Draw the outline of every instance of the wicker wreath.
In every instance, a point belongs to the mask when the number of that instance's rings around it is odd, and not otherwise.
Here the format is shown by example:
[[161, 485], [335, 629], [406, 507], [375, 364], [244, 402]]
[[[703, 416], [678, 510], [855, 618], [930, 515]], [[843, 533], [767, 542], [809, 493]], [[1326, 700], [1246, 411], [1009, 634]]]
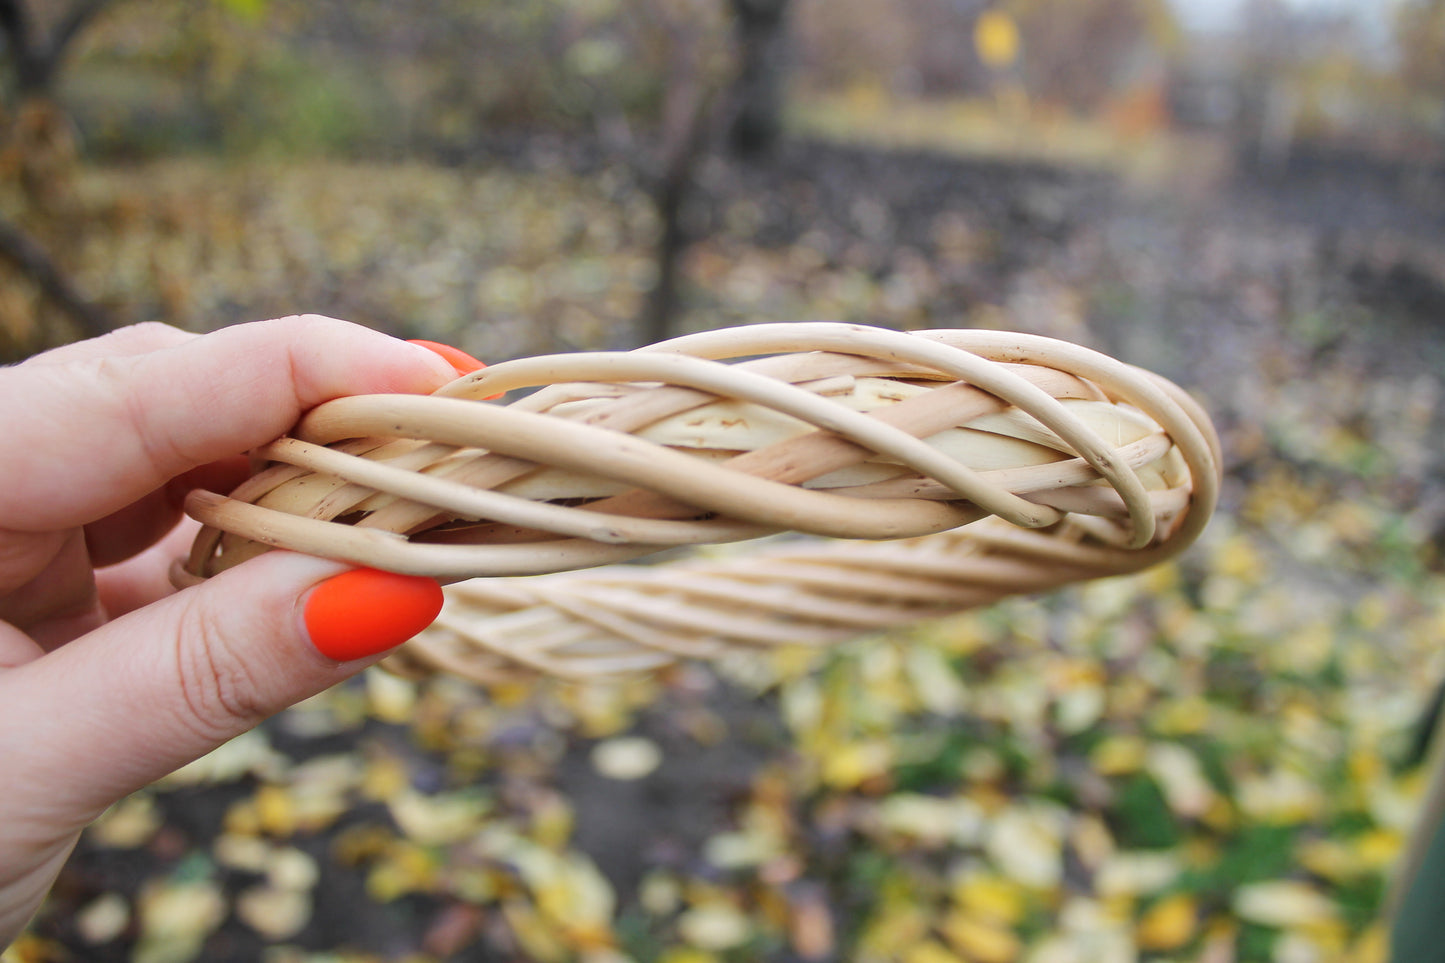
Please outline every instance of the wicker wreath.
[[[583, 353], [513, 360], [468, 375], [427, 396], [375, 395], [340, 398], [313, 409], [291, 433], [256, 452], [259, 471], [229, 496], [195, 491], [186, 506], [205, 526], [176, 580], [193, 583], [275, 546], [453, 583], [436, 624], [388, 661], [409, 674], [445, 671], [484, 681], [529, 672], [581, 678], [649, 670], [675, 661], [782, 644], [819, 645], [1093, 577], [1137, 571], [1182, 551], [1203, 529], [1217, 500], [1220, 460], [1216, 435], [1197, 403], [1163, 378], [1075, 345], [1026, 334], [970, 330], [900, 331], [820, 322], [752, 325], [686, 336], [631, 352]], [[749, 552], [713, 547], [656, 565], [613, 565], [669, 549], [740, 541], [774, 535]]]

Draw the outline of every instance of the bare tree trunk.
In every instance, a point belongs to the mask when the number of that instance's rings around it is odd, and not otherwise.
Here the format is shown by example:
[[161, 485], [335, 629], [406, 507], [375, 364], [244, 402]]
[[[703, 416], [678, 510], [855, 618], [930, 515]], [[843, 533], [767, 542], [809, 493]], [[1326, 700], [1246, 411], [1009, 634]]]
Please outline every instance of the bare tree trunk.
[[[9, 58], [17, 101], [6, 137], [19, 151], [34, 150], [36, 130], [27, 120], [45, 116], [63, 123], [64, 116], [54, 97], [54, 88], [65, 57], [82, 31], [112, 0], [76, 0], [46, 34], [36, 26], [25, 0], [0, 0], [0, 35]], [[17, 224], [0, 218], [0, 258], [31, 279], [51, 302], [69, 315], [84, 336], [97, 336], [113, 329], [108, 313], [85, 296], [42, 244]], [[34, 201], [44, 207], [48, 192], [57, 189], [54, 176], [39, 179], [49, 183], [27, 183], [28, 165], [22, 163], [21, 184]], [[73, 146], [66, 141], [65, 155], [73, 159]], [[68, 179], [60, 180], [61, 191]]]
[[17, 93], [21, 99], [50, 95], [60, 66], [73, 41], [88, 23], [113, 0], [77, 0], [58, 21], [48, 38], [39, 35], [24, 0], [0, 0], [0, 33], [4, 34], [12, 58]]
[[728, 134], [729, 146], [737, 156], [750, 157], [766, 153], [774, 147], [781, 136], [785, 78], [788, 58], [786, 22], [789, 0], [731, 0], [739, 60], [739, 70], [734, 85], [734, 113]]
[[[651, 191], [659, 222], [655, 262], [657, 278], [639, 319], [638, 333], [641, 343], [655, 343], [671, 336], [679, 306], [679, 276], [682, 256], [690, 242], [685, 222], [686, 207], [695, 187], [695, 172], [713, 126], [713, 103], [719, 91], [707, 88], [696, 66], [688, 41], [679, 34], [674, 48], [678, 51], [664, 106], [661, 166]], [[728, 138], [733, 151], [741, 156], [755, 156], [771, 150], [781, 134], [781, 114], [786, 63], [786, 14], [789, 0], [729, 0], [734, 14], [738, 70], [732, 82]]]
[[664, 106], [662, 168], [652, 190], [659, 226], [655, 258], [656, 278], [640, 320], [638, 336], [643, 345], [665, 340], [673, 334], [673, 319], [677, 312], [680, 262], [689, 240], [684, 221], [685, 207], [694, 187], [694, 172], [705, 141], [712, 98], [704, 91], [701, 80], [692, 72], [670, 86]]

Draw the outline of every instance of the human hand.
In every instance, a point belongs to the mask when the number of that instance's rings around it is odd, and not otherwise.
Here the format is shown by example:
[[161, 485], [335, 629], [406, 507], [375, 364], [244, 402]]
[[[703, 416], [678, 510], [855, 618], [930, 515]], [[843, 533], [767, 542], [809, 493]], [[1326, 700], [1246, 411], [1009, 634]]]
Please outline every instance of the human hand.
[[440, 606], [440, 588], [431, 580], [379, 573], [286, 552], [269, 553], [177, 594], [166, 574], [197, 528], [180, 513], [185, 492], [196, 486], [228, 491], [247, 474], [243, 453], [284, 433], [308, 409], [331, 398], [358, 393], [431, 391], [457, 374], [439, 354], [345, 322], [311, 316], [240, 325], [200, 337], [161, 325], [141, 325], [48, 352], [0, 373], [0, 678], [0, 950], [16, 936], [41, 902], [83, 828], [113, 802], [207, 752], [280, 710], [351, 676], [432, 621]]

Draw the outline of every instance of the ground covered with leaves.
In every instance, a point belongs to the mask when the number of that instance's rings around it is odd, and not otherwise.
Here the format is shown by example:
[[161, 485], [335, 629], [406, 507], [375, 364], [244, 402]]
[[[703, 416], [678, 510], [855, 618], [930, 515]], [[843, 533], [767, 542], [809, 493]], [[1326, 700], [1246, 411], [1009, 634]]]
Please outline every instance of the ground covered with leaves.
[[[907, 327], [1008, 326], [1085, 342], [1175, 378], [1199, 394], [1219, 420], [1229, 454], [1225, 508], [1202, 542], [1176, 564], [821, 652], [798, 650], [602, 686], [406, 682], [377, 671], [300, 706], [111, 811], [89, 831], [34, 929], [4, 960], [354, 962], [371, 961], [1045, 963], [1383, 961], [1383, 896], [1419, 800], [1423, 775], [1407, 764], [1422, 710], [1445, 671], [1445, 580], [1437, 563], [1445, 516], [1438, 445], [1442, 340], [1433, 311], [1443, 290], [1438, 184], [1422, 194], [1329, 171], [1140, 194], [1111, 176], [801, 143], [764, 168], [705, 167], [684, 268], [687, 328], [757, 320], [840, 319]], [[202, 329], [223, 321], [315, 310], [452, 342], [487, 358], [626, 344], [652, 278], [653, 211], [629, 170], [534, 150], [521, 163], [472, 169], [189, 162], [87, 173], [80, 281], [132, 319], [156, 317]]]

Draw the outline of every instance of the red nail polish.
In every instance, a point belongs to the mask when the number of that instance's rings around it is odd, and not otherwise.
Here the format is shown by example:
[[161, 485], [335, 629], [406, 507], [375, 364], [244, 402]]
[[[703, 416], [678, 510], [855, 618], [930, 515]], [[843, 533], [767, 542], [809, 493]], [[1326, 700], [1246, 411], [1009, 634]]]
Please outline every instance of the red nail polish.
[[452, 365], [459, 375], [467, 375], [486, 367], [485, 363], [458, 349], [444, 344], [427, 340], [411, 339], [408, 343], [420, 346], [432, 351]]
[[343, 573], [318, 584], [305, 603], [303, 617], [313, 645], [325, 656], [338, 662], [346, 662], [384, 652], [410, 639], [433, 622], [442, 607], [443, 595], [440, 585], [430, 578], [394, 574], [364, 567]]

